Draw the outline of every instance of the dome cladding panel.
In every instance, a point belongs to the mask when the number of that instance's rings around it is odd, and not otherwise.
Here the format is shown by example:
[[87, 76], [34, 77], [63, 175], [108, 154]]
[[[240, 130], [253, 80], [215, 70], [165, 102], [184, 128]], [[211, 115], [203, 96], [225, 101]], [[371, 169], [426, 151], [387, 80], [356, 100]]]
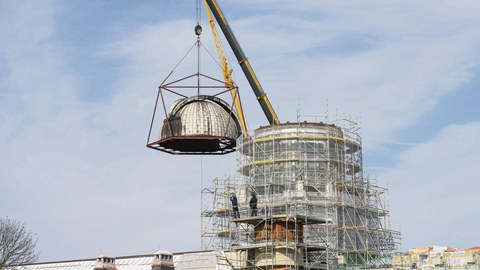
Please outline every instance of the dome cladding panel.
[[[238, 123], [227, 111], [215, 103], [204, 100], [197, 100], [185, 104], [177, 110], [169, 117], [173, 133], [173, 136], [212, 136], [225, 137], [234, 139], [238, 137], [239, 133]], [[161, 139], [171, 137], [168, 126], [167, 121], [164, 122], [161, 133]]]

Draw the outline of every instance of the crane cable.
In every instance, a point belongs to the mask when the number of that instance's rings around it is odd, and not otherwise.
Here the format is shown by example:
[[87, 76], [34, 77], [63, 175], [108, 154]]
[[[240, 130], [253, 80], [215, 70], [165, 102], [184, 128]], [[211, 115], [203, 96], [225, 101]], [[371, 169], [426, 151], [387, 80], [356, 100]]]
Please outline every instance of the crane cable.
[[200, 0], [196, 0], [196, 25], [200, 25], [201, 23], [201, 15]]
[[201, 21], [201, 15], [200, 0], [196, 0], [196, 20], [195, 33], [197, 36], [197, 43], [196, 41], [197, 47], [197, 95], [200, 95], [200, 87], [201, 81], [200, 77], [201, 65], [201, 53], [200, 49], [201, 45], [200, 36], [202, 32]]

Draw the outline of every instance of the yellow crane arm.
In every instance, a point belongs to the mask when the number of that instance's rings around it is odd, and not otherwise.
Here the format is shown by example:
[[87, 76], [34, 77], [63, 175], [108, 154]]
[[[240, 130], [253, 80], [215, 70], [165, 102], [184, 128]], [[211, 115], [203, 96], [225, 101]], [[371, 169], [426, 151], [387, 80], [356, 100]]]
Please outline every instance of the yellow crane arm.
[[211, 28], [215, 43], [216, 49], [222, 69], [225, 82], [225, 86], [230, 90], [239, 121], [242, 129], [242, 133], [246, 136], [248, 135], [248, 130], [246, 124], [242, 106], [240, 98], [237, 87], [231, 76], [233, 70], [229, 67], [226, 55], [216, 28], [214, 20], [209, 7], [206, 0], [204, 0], [206, 11], [208, 16], [209, 24]]
[[275, 125], [280, 124], [280, 122], [261, 85], [252, 68], [248, 60], [240, 46], [216, 0], [204, 0], [207, 4], [221, 29], [233, 52], [234, 53], [241, 68], [254, 92], [261, 107], [267, 119], [271, 125]]

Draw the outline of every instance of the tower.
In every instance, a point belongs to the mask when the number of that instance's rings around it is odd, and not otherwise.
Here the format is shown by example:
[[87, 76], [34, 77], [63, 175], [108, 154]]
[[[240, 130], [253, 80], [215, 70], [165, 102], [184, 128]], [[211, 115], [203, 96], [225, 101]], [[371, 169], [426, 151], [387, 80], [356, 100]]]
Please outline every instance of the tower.
[[[237, 179], [216, 180], [214, 188], [204, 190], [203, 226], [204, 248], [215, 248], [225, 250], [227, 256], [236, 268], [249, 268], [276, 269], [280, 268], [301, 269], [329, 269], [362, 267], [377, 268], [385, 264], [396, 247], [395, 242], [400, 234], [388, 228], [388, 210], [382, 202], [385, 190], [377, 186], [363, 174], [361, 138], [353, 130], [330, 124], [307, 122], [299, 122], [261, 127], [255, 130], [251, 137], [240, 137], [237, 142]], [[238, 194], [240, 218], [232, 217], [228, 197], [231, 192]], [[252, 216], [248, 198], [252, 193], [257, 195], [258, 214]]]

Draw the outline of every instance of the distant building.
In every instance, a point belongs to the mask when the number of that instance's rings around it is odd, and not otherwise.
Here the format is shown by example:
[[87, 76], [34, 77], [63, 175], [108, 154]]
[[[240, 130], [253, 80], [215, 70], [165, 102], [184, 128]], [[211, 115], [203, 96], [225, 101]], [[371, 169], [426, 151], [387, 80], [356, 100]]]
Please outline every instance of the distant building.
[[393, 261], [393, 268], [396, 269], [463, 269], [467, 270], [472, 269], [480, 269], [480, 247], [476, 247], [465, 249], [456, 249], [448, 247], [433, 246], [433, 247], [418, 248], [410, 249], [407, 254], [394, 256]]

